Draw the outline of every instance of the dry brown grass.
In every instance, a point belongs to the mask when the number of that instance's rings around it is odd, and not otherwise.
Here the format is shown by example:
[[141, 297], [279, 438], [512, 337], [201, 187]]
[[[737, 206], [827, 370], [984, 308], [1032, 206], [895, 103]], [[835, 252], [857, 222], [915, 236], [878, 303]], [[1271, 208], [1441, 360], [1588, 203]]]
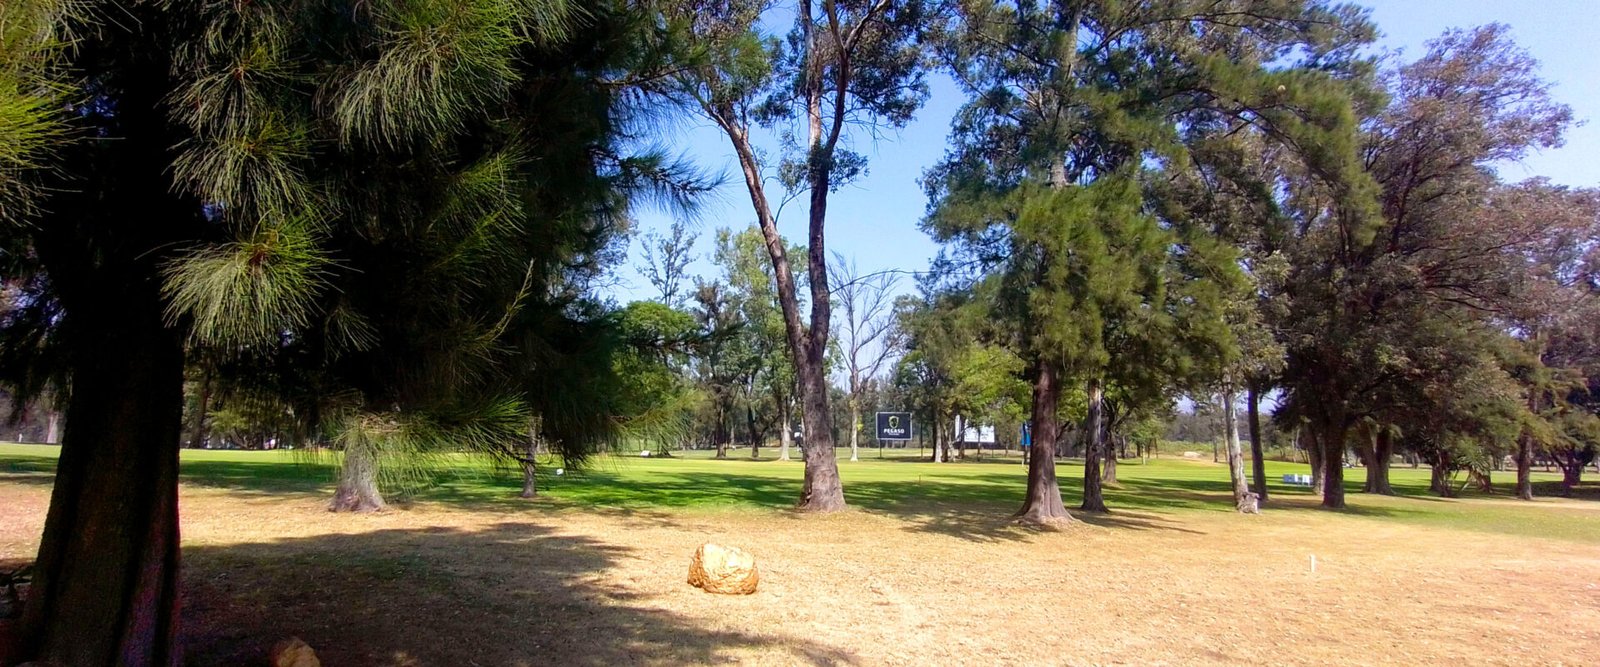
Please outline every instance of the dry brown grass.
[[[289, 634], [305, 638], [329, 665], [770, 664], [1594, 664], [1600, 656], [1600, 555], [1592, 545], [1412, 525], [1308, 510], [1244, 517], [1222, 512], [1122, 512], [1054, 534], [1011, 528], [999, 517], [950, 532], [882, 513], [799, 516], [779, 511], [583, 511], [540, 503], [519, 508], [470, 510], [431, 504], [371, 516], [329, 515], [319, 498], [305, 495], [265, 496], [186, 486], [183, 492], [187, 643], [193, 665], [258, 665], [270, 645]], [[740, 546], [757, 555], [762, 587], [754, 596], [711, 596], [685, 584], [688, 557], [705, 540]], [[47, 504], [49, 485], [12, 476], [0, 481], [0, 561], [31, 558]]]

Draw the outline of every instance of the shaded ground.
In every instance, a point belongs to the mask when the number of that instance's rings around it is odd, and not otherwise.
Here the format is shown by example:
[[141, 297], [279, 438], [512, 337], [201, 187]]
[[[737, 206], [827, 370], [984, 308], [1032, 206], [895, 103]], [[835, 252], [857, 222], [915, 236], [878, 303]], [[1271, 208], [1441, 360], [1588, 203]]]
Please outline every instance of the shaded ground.
[[[1121, 510], [1060, 533], [1034, 533], [1009, 526], [1002, 518], [1018, 476], [986, 466], [954, 471], [882, 463], [905, 473], [843, 467], [857, 510], [834, 516], [804, 516], [737, 503], [689, 502], [696, 480], [708, 493], [786, 503], [794, 483], [760, 468], [787, 464], [699, 462], [674, 474], [663, 467], [595, 472], [624, 477], [678, 502], [655, 508], [625, 497], [583, 508], [569, 500], [518, 502], [467, 485], [421, 496], [407, 508], [369, 517], [325, 513], [322, 482], [276, 464], [253, 470], [207, 469], [205, 465], [258, 465], [225, 461], [186, 462], [183, 494], [187, 643], [192, 665], [259, 665], [268, 646], [286, 635], [302, 636], [332, 665], [756, 664], [1588, 664], [1600, 650], [1600, 555], [1590, 539], [1600, 518], [1592, 502], [1352, 498], [1354, 512], [1324, 513], [1304, 494], [1280, 498], [1275, 511], [1249, 518], [1218, 510], [1227, 497], [1203, 475], [1181, 467], [1168, 474], [1124, 465]], [[49, 466], [0, 455], [0, 561], [31, 558], [48, 499]], [[708, 539], [744, 546], [759, 557], [763, 587], [749, 597], [712, 597], [684, 584], [688, 555]], [[1524, 525], [1574, 529], [1543, 538], [1493, 528], [1520, 519]], [[617, 493], [614, 485], [590, 480], [594, 492]], [[1508, 518], [1468, 521], [1454, 516], [1498, 515]]]

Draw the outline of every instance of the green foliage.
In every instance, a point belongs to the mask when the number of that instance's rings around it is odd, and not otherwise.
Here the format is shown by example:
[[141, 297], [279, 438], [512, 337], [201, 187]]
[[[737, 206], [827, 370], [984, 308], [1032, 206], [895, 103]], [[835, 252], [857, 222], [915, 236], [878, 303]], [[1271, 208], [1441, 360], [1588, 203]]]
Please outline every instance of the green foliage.
[[619, 312], [619, 331], [627, 345], [614, 359], [614, 372], [619, 381], [615, 398], [622, 437], [656, 443], [663, 450], [684, 443], [692, 431], [694, 414], [703, 407], [705, 396], [690, 385], [685, 375], [689, 353], [698, 338], [693, 315], [657, 302], [632, 302]]
[[34, 213], [38, 195], [37, 171], [48, 167], [54, 149], [67, 140], [66, 126], [56, 111], [70, 100], [62, 55], [73, 38], [68, 26], [82, 17], [87, 8], [77, 0], [10, 0], [0, 7], [0, 224], [23, 223]]
[[328, 287], [328, 255], [316, 242], [305, 223], [291, 222], [259, 232], [250, 239], [195, 249], [173, 260], [167, 269], [168, 320], [189, 319], [191, 333], [200, 344], [224, 349], [262, 346], [276, 341], [283, 332], [304, 329], [312, 318], [316, 300]]

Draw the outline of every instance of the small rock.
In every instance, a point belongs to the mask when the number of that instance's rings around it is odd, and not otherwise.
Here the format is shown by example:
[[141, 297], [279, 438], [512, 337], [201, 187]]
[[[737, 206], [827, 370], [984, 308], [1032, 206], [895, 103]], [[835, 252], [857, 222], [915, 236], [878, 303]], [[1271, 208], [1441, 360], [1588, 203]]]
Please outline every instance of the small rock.
[[753, 556], [744, 550], [732, 547], [726, 547], [712, 543], [705, 543], [695, 553], [689, 569], [688, 583], [710, 593], [729, 594], [749, 594], [755, 592], [759, 577]]
[[321, 667], [320, 662], [312, 648], [297, 637], [291, 637], [277, 643], [272, 649], [270, 655], [272, 667]]

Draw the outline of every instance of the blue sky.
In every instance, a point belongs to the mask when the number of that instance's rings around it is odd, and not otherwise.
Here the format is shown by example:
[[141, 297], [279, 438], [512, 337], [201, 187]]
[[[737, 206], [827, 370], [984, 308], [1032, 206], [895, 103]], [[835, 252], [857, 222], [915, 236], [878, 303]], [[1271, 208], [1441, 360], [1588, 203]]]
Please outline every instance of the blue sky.
[[[1522, 163], [1502, 166], [1502, 173], [1509, 181], [1543, 175], [1558, 183], [1582, 187], [1600, 186], [1600, 0], [1366, 0], [1381, 33], [1380, 48], [1403, 50], [1407, 60], [1421, 54], [1427, 41], [1447, 29], [1497, 22], [1511, 26], [1513, 38], [1540, 62], [1542, 77], [1554, 83], [1554, 97], [1571, 106], [1582, 125], [1569, 131], [1566, 146], [1534, 155]], [[918, 182], [921, 174], [942, 156], [951, 116], [963, 100], [952, 83], [939, 76], [932, 81], [930, 100], [909, 126], [874, 142], [862, 136], [853, 137], [852, 148], [869, 156], [869, 174], [830, 198], [827, 247], [854, 259], [863, 273], [894, 269], [917, 271], [925, 269], [938, 247], [917, 228], [927, 202]], [[706, 202], [695, 226], [700, 235], [690, 272], [709, 278], [716, 272], [709, 259], [716, 228], [744, 228], [755, 220], [727, 138], [701, 120], [687, 115], [661, 141], [711, 171], [726, 175], [726, 185]], [[634, 266], [642, 259], [638, 237], [631, 244], [626, 267], [619, 267], [608, 294], [620, 303], [656, 296], [654, 290]], [[803, 202], [792, 203], [781, 213], [780, 230], [790, 238], [804, 238], [805, 212]], [[638, 232], [666, 229], [672, 218], [659, 212], [645, 211], [638, 216]], [[901, 289], [910, 290], [910, 281], [902, 281]], [[774, 184], [772, 197], [782, 191]]]

